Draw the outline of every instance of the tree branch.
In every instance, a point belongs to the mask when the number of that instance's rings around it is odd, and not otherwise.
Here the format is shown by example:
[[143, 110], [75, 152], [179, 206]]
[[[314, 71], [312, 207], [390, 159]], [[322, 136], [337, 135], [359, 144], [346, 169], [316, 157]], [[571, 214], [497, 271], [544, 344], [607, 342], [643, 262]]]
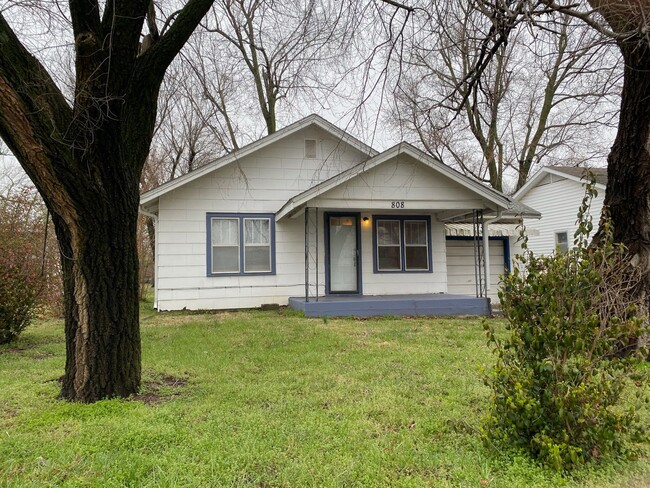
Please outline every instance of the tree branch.
[[394, 0], [380, 0], [385, 3], [393, 6], [399, 9], [402, 9], [407, 11], [412, 14], [415, 10], [415, 8], [414, 7], [410, 7], [404, 4], [398, 2]]
[[95, 37], [99, 37], [101, 30], [98, 0], [70, 0], [69, 5], [72, 22], [74, 38], [76, 39], [80, 34], [91, 34]]
[[68, 194], [62, 191], [58, 182], [60, 175], [78, 172], [72, 157], [67, 132], [72, 122], [72, 111], [61, 92], [40, 62], [27, 51], [0, 13], [0, 136], [21, 163], [24, 169], [38, 188], [49, 206], [64, 215], [70, 215], [71, 204]]
[[160, 83], [167, 68], [183, 46], [213, 4], [214, 0], [189, 0], [180, 12], [174, 22], [156, 44], [142, 55], [139, 59], [136, 77], [153, 77], [154, 82]]

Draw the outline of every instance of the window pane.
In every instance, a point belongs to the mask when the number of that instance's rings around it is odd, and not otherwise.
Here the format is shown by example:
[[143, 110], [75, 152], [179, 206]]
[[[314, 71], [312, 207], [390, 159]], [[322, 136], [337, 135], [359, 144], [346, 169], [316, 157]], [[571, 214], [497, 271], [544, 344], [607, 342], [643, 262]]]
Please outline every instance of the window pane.
[[378, 264], [378, 270], [383, 271], [397, 271], [401, 270], [401, 265], [400, 246], [383, 246], [377, 248]]
[[245, 244], [270, 244], [270, 223], [269, 219], [244, 219]]
[[249, 246], [251, 245], [245, 247], [245, 272], [266, 272], [271, 271], [271, 265], [270, 246]]
[[426, 246], [407, 246], [405, 250], [406, 270], [428, 270], [428, 254]]
[[568, 251], [568, 233], [566, 232], [562, 232], [560, 233], [556, 233], [556, 246], [561, 252], [565, 252]]
[[377, 220], [377, 242], [379, 246], [386, 245], [400, 245], [400, 228], [399, 221], [387, 220]]
[[235, 218], [213, 218], [212, 221], [211, 238], [213, 246], [218, 245], [238, 246], [239, 242], [239, 219]]
[[405, 245], [427, 245], [427, 221], [405, 221]]
[[239, 246], [218, 246], [212, 248], [212, 273], [239, 273]]

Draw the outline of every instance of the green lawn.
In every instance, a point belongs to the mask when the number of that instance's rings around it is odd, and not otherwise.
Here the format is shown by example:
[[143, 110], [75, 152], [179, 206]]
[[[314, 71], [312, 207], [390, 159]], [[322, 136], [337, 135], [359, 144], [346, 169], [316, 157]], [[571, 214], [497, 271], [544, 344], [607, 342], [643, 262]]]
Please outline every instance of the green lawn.
[[479, 368], [491, 363], [479, 319], [425, 319], [337, 320], [306, 319], [290, 311], [207, 314], [154, 314], [144, 311], [142, 320], [144, 389], [141, 399], [103, 401], [92, 405], [70, 404], [56, 399], [64, 363], [64, 343], [61, 321], [42, 321], [28, 329], [17, 344], [0, 347], [0, 486], [337, 486], [475, 486], [480, 487], [549, 486], [647, 486], [650, 482], [650, 446], [645, 446], [639, 461], [608, 460], [566, 479], [510, 452], [495, 452], [484, 448], [477, 433], [489, 393], [480, 380]]

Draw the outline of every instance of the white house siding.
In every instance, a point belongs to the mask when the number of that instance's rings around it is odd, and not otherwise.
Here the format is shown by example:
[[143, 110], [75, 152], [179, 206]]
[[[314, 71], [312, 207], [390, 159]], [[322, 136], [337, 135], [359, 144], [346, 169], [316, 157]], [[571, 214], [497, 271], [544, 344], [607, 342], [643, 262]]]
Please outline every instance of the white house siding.
[[324, 193], [313, 200], [312, 206], [323, 208], [344, 205], [351, 209], [358, 208], [373, 209], [376, 213], [396, 211], [392, 208], [392, 202], [402, 201], [406, 204], [400, 211], [401, 215], [412, 211], [482, 208], [485, 203], [473, 192], [441, 174], [435, 172], [407, 156], [402, 155], [397, 159], [386, 162]]
[[373, 233], [372, 216], [370, 212], [365, 212], [361, 214], [371, 217], [367, 224], [362, 224], [361, 230], [362, 252], [363, 295], [390, 295], [413, 294], [445, 293], [447, 287], [445, 237], [444, 224], [437, 221], [435, 214], [423, 214], [416, 212], [408, 215], [427, 215], [431, 217], [432, 273], [374, 273], [373, 260]]
[[[437, 222], [434, 214], [417, 212], [409, 214], [431, 217], [432, 253], [433, 273], [375, 273], [373, 264], [373, 216], [379, 213], [370, 209], [356, 209], [350, 213], [358, 213], [360, 217], [361, 285], [363, 295], [390, 295], [436, 293], [444, 293], [447, 287], [444, 224]], [[304, 263], [304, 214], [290, 221], [297, 227], [292, 231], [295, 241], [294, 254], [283, 253], [288, 259], [286, 273], [292, 273], [292, 282], [296, 284], [285, 298], [277, 303], [286, 303], [289, 296], [305, 296], [304, 283], [305, 276]], [[324, 228], [326, 224], [325, 215], [327, 211], [319, 209], [318, 218], [319, 225], [318, 240], [318, 291], [321, 296], [325, 294], [326, 285], [325, 234]], [[315, 292], [315, 270], [310, 270], [311, 293]], [[368, 217], [369, 221], [363, 222], [363, 217]], [[284, 225], [285, 220], [279, 223]]]
[[[304, 294], [304, 219], [276, 221], [276, 275], [207, 277], [206, 272], [206, 213], [213, 212], [274, 213], [291, 197], [330, 177], [364, 160], [365, 155], [315, 128], [309, 128], [277, 142], [249, 156], [161, 196], [158, 205], [156, 301], [159, 310], [192, 309], [219, 309], [257, 307], [264, 303], [287, 303], [287, 297]], [[304, 159], [304, 139], [317, 139], [317, 159]]]
[[[312, 128], [283, 139], [235, 162], [162, 195], [158, 201], [157, 282], [156, 298], [158, 310], [193, 309], [223, 309], [257, 307], [265, 303], [287, 304], [289, 296], [305, 296], [304, 241], [304, 215], [284, 218], [275, 224], [276, 271], [274, 275], [227, 276], [206, 276], [206, 214], [213, 212], [246, 213], [275, 213], [292, 197], [366, 159], [362, 153], [327, 137], [324, 132]], [[447, 292], [447, 253], [444, 224], [437, 219], [437, 212], [452, 209], [481, 208], [486, 204], [477, 194], [409, 157], [401, 156], [393, 161], [388, 161], [314, 198], [307, 206], [319, 208], [319, 294], [325, 293], [325, 212], [348, 210], [371, 218], [369, 222], [361, 225], [362, 290], [364, 295], [439, 293]], [[428, 215], [431, 219], [432, 273], [374, 273], [373, 264], [372, 216], [385, 214], [406, 215]], [[304, 139], [317, 139], [318, 159], [304, 159]], [[391, 206], [394, 201], [404, 202], [404, 208], [396, 210]]]
[[[529, 236], [528, 247], [536, 254], [549, 254], [555, 250], [555, 233], [560, 232], [567, 232], [569, 245], [572, 245], [574, 233], [577, 229], [576, 223], [578, 210], [585, 193], [584, 186], [573, 180], [566, 179], [552, 183], [542, 184], [530, 189], [519, 201], [541, 212], [542, 216], [540, 220], [530, 219], [525, 219], [526, 228], [538, 230], [540, 234]], [[604, 190], [599, 190], [599, 194], [592, 202], [591, 214], [594, 222], [594, 227], [597, 227], [601, 212], [604, 198]]]
[[[466, 240], [448, 239], [446, 243], [448, 283], [448, 290], [449, 294], [476, 295], [476, 284], [474, 254], [474, 240]], [[495, 302], [498, 298], [498, 288], [500, 277], [504, 272], [506, 266], [504, 252], [504, 240], [489, 240], [490, 248], [490, 286], [488, 290], [488, 296]]]
[[[436, 210], [479, 208], [485, 204], [476, 194], [445, 176], [435, 172], [407, 156], [403, 156], [393, 161], [388, 161], [314, 198], [309, 205], [320, 208], [339, 208], [343, 206], [353, 212], [360, 212], [362, 217], [366, 216], [371, 219], [361, 226], [362, 265], [362, 287], [364, 295], [435, 293], [447, 293], [447, 260], [444, 224], [438, 221]], [[433, 273], [374, 273], [373, 263], [372, 216], [377, 215], [426, 215], [431, 217], [432, 255]], [[393, 202], [404, 202], [404, 207], [399, 210], [392, 208]]]

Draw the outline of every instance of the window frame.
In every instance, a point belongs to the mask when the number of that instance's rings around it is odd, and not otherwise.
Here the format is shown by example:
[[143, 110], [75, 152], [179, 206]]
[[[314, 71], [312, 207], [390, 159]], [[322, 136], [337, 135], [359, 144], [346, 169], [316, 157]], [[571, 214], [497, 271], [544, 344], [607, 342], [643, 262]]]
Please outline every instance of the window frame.
[[[557, 231], [554, 233], [555, 243], [554, 250], [556, 250], [560, 252], [568, 252], [569, 248], [569, 232], [567, 231]], [[564, 244], [565, 244], [566, 248], [562, 248], [561, 244], [559, 241], [558, 236], [563, 234], [566, 236], [566, 240]]]
[[[373, 272], [376, 274], [388, 274], [405, 273], [409, 274], [418, 273], [432, 273], [433, 269], [431, 227], [431, 217], [427, 215], [373, 215], [372, 220], [373, 224], [372, 228], [373, 232]], [[379, 268], [379, 254], [378, 223], [381, 221], [399, 221], [400, 239], [399, 245], [400, 253], [400, 269], [384, 270]], [[425, 234], [427, 240], [426, 245], [427, 269], [407, 269], [406, 258], [406, 247], [422, 247], [424, 246], [406, 245], [405, 222], [419, 222], [425, 222], [426, 226], [426, 230]]]
[[[245, 276], [276, 275], [275, 237], [275, 215], [266, 213], [234, 213], [208, 212], [206, 215], [206, 275], [209, 277], [232, 276]], [[213, 219], [238, 219], [239, 242], [238, 243], [239, 271], [218, 272], [214, 272], [212, 268], [212, 255], [213, 251], [212, 238], [212, 223]], [[269, 220], [269, 239], [270, 267], [270, 271], [245, 271], [245, 255], [246, 247], [245, 220]]]

